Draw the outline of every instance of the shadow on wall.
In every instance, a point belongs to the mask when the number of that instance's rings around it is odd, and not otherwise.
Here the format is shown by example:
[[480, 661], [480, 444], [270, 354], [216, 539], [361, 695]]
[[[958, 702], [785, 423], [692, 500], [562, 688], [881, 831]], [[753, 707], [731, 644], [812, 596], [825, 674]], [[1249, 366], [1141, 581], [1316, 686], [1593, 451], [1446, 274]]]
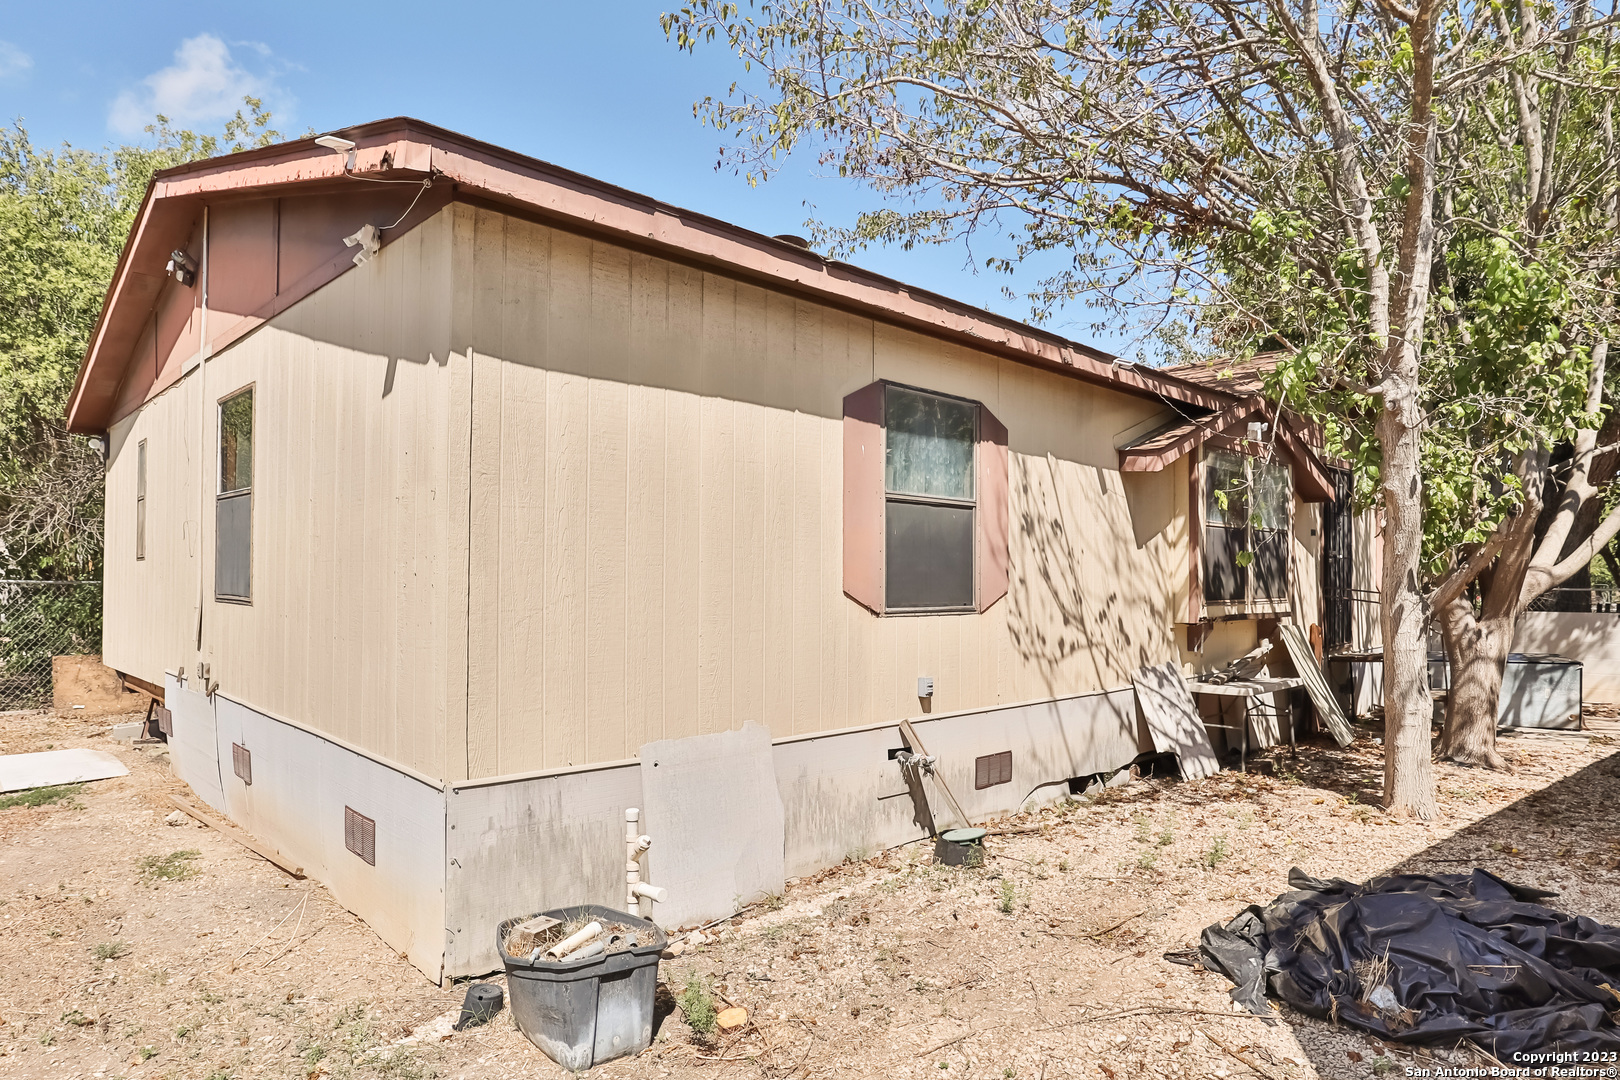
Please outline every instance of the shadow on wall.
[[[1123, 520], [1125, 492], [1110, 492], [1108, 473], [1067, 462], [1017, 455], [1012, 459], [1012, 558], [1009, 585], [1008, 633], [1014, 650], [1040, 675], [1050, 696], [1122, 684], [1137, 667], [1174, 657], [1174, 643], [1164, 589], [1163, 554], [1125, 541], [1134, 525]], [[1094, 473], [1101, 490], [1094, 504], [1083, 508], [1076, 505], [1087, 473]], [[1086, 661], [1083, 679], [1064, 678], [1064, 667], [1081, 655]]]
[[389, 353], [387, 358], [384, 378], [380, 397], [387, 398], [393, 393], [398, 366], [402, 362], [416, 364], [423, 367], [436, 366], [442, 369], [449, 365], [449, 352], [439, 354], [429, 353], [421, 359]]
[[1145, 548], [1151, 541], [1167, 532], [1173, 520], [1174, 498], [1172, 472], [1166, 470], [1153, 473], [1119, 473], [1118, 478], [1126, 500], [1136, 546], [1139, 550]]

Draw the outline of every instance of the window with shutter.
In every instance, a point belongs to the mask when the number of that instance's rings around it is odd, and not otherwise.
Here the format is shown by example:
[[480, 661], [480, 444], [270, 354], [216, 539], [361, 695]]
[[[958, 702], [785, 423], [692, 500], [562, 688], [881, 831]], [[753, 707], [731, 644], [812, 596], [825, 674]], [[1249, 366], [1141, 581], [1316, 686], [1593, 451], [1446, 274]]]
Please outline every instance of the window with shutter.
[[878, 382], [845, 398], [844, 592], [878, 614], [964, 613], [984, 610], [1007, 592], [1007, 471], [1006, 430], [981, 403], [917, 388]]

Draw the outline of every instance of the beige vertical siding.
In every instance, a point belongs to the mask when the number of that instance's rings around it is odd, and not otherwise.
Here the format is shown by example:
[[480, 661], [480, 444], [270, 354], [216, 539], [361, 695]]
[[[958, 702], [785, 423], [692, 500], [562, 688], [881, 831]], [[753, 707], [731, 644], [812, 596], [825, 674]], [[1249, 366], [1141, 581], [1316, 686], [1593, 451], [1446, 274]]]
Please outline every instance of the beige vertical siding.
[[[109, 434], [107, 474], [104, 585], [103, 656], [108, 666], [162, 686], [164, 673], [194, 659], [201, 568], [199, 507], [196, 495], [200, 481], [199, 440], [202, 432], [197, 381], [186, 379], [116, 424]], [[148, 462], [145, 559], [135, 559], [136, 498], [138, 442], [147, 441]]]
[[[447, 218], [428, 223], [213, 359], [117, 426], [109, 475], [106, 655], [115, 666], [161, 683], [163, 670], [203, 659], [231, 696], [258, 709], [319, 729], [432, 776], [446, 774], [447, 738], [465, 717], [467, 476], [466, 433], [467, 356], [449, 354], [450, 242]], [[216, 399], [251, 383], [255, 389], [252, 604], [213, 601]], [[148, 559], [137, 565], [132, 557], [135, 442], [149, 436]], [[199, 582], [202, 590], [202, 650], [196, 650]], [[196, 454], [200, 430], [206, 431], [202, 464]]]
[[[1223, 624], [1195, 656], [1181, 652], [1175, 621], [1187, 602], [1186, 469], [1121, 476], [1115, 447], [1121, 433], [1151, 423], [1160, 406], [718, 276], [481, 209], [455, 205], [210, 361], [117, 427], [109, 473], [108, 661], [147, 679], [202, 658], [236, 699], [450, 781], [630, 758], [644, 742], [764, 723], [777, 738], [917, 716], [916, 677], [934, 676], [937, 713], [1121, 687], [1139, 665], [1173, 659], [1213, 666], [1253, 644], [1253, 624]], [[842, 595], [842, 397], [879, 377], [982, 400], [1010, 429], [1010, 594], [983, 614], [878, 618]], [[214, 401], [249, 382], [256, 386], [253, 604], [212, 601]], [[150, 437], [148, 562], [133, 565], [134, 439]], [[203, 583], [203, 650], [196, 652], [198, 580]]]
[[[1172, 628], [1186, 594], [1185, 471], [1123, 478], [1117, 471], [1116, 435], [1150, 419], [1161, 407], [734, 281], [484, 210], [453, 207], [456, 270], [455, 339], [474, 349], [470, 773], [487, 776], [631, 757], [644, 742], [763, 723], [778, 737], [917, 715], [916, 677], [935, 677], [934, 711], [945, 712], [1120, 686], [1138, 665], [1181, 656]], [[1012, 586], [1008, 597], [981, 615], [876, 618], [841, 594], [841, 401], [845, 394], [880, 377], [982, 400], [1009, 427], [1012, 456]], [[1242, 652], [1253, 630], [1231, 627], [1206, 645], [1205, 654]]]

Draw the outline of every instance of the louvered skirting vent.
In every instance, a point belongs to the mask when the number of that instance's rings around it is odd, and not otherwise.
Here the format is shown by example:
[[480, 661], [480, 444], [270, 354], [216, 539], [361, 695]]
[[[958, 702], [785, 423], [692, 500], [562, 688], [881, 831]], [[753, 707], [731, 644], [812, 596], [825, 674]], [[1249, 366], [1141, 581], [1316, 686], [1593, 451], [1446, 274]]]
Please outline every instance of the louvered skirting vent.
[[982, 789], [1001, 784], [1010, 782], [1012, 778], [1012, 755], [1010, 751], [975, 758], [975, 789]]
[[236, 776], [242, 780], [245, 785], [252, 786], [252, 771], [251, 752], [246, 748], [238, 744], [232, 743], [233, 769]]
[[345, 811], [345, 841], [347, 849], [361, 858], [370, 865], [375, 865], [375, 837], [376, 829], [374, 820], [346, 806]]

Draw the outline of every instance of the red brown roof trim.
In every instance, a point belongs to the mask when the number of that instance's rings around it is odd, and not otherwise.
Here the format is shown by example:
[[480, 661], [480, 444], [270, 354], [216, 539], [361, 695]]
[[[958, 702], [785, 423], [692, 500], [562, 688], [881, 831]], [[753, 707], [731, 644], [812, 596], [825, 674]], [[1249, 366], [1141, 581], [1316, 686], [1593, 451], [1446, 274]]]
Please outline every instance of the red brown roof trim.
[[[795, 245], [692, 212], [412, 119], [395, 117], [344, 130], [343, 136], [357, 142], [355, 175], [407, 179], [435, 175], [435, 183], [453, 184], [455, 200], [483, 203], [630, 246], [1130, 394], [1220, 411], [1238, 399], [1235, 395], [1145, 368], [1119, 364], [1106, 352], [843, 263], [824, 259]], [[344, 171], [344, 156], [306, 139], [186, 164], [155, 174], [122, 255], [68, 407], [69, 429], [92, 433], [108, 426], [124, 368], [163, 281], [163, 267], [180, 231], [188, 230], [200, 207], [223, 199], [326, 189], [355, 183]]]
[[[1242, 400], [1211, 416], [1181, 420], [1150, 432], [1117, 450], [1121, 472], [1157, 472], [1206, 443], [1214, 446], [1241, 451], [1252, 444], [1229, 433], [1252, 417], [1259, 416], [1275, 423], [1275, 412], [1263, 398], [1254, 396]], [[1333, 486], [1322, 461], [1313, 448], [1304, 441], [1286, 418], [1276, 426], [1277, 440], [1295, 467], [1295, 487], [1300, 496], [1309, 502], [1330, 501], [1333, 497]]]

